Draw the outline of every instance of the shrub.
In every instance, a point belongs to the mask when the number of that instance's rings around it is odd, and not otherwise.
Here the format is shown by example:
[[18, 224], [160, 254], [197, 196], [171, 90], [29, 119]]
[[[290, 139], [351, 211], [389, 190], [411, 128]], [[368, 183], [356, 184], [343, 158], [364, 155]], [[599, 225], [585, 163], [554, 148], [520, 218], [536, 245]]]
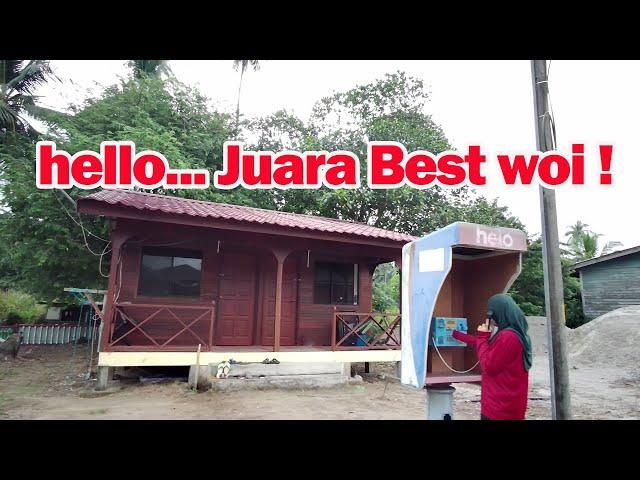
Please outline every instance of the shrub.
[[35, 323], [43, 319], [46, 313], [46, 306], [37, 303], [35, 298], [28, 294], [9, 290], [10, 291], [0, 292], [0, 324], [6, 324], [8, 325], [20, 323]]

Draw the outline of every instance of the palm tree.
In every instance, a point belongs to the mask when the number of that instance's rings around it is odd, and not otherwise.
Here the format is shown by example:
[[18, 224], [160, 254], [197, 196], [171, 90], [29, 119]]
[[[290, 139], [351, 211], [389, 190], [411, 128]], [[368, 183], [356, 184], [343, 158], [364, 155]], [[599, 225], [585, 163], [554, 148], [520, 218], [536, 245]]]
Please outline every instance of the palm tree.
[[236, 120], [236, 130], [239, 124], [240, 106], [240, 97], [243, 78], [245, 71], [250, 65], [255, 72], [260, 68], [258, 60], [234, 60], [234, 68], [236, 71], [240, 68], [240, 77], [239, 84], [237, 101]]
[[578, 220], [575, 225], [571, 226], [564, 236], [569, 236], [569, 241], [566, 243], [570, 243], [573, 241], [579, 241], [580, 237], [585, 233], [588, 232], [589, 225], [584, 223]]
[[172, 72], [166, 60], [132, 60], [128, 62], [128, 66], [132, 69], [134, 78], [139, 79], [145, 76], [160, 78], [162, 74], [169, 76]]
[[603, 235], [584, 230], [580, 235], [568, 242], [570, 246], [570, 252], [576, 262], [584, 261], [613, 252], [616, 247], [622, 247], [622, 243], [618, 241], [609, 241], [600, 249], [599, 241], [598, 239]]
[[607, 254], [612, 253], [618, 249], [618, 247], [623, 247], [623, 243], [619, 241], [608, 241], [603, 247], [600, 253], [601, 256]]
[[578, 248], [576, 252], [578, 256], [579, 254], [580, 260], [587, 260], [596, 257], [599, 249], [598, 240], [601, 234], [597, 234], [588, 232], [584, 232], [579, 238], [579, 243], [575, 244]]
[[36, 98], [34, 94], [36, 88], [45, 83], [53, 74], [48, 61], [44, 60], [0, 60], [0, 131], [22, 132], [31, 135], [37, 134], [36, 130], [31, 126], [24, 114], [36, 114], [38, 109], [35, 102]]

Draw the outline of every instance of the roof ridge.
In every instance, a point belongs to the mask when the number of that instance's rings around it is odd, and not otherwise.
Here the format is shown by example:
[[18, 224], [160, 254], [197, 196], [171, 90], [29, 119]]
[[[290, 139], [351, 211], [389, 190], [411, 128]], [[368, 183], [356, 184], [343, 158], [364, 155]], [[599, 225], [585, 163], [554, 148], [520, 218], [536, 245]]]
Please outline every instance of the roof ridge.
[[577, 269], [594, 264], [599, 263], [621, 257], [640, 252], [640, 245], [635, 246], [615, 251], [607, 254], [594, 257], [590, 259], [580, 261], [575, 263], [571, 265], [571, 268]]
[[265, 212], [273, 212], [281, 214], [285, 214], [299, 216], [303, 216], [315, 219], [321, 219], [343, 223], [347, 223], [369, 227], [388, 231], [392, 231], [366, 223], [352, 220], [341, 219], [310, 214], [290, 212], [280, 210], [270, 209], [237, 204], [216, 202], [212, 201], [192, 199], [170, 195], [152, 193], [148, 192], [135, 191], [122, 189], [103, 189], [82, 198], [88, 198], [94, 195], [105, 191], [109, 192], [113, 191], [121, 193], [155, 197], [177, 199], [175, 200], [184, 201], [208, 205], [216, 205], [224, 207], [237, 207]]
[[395, 241], [410, 241], [416, 239], [413, 235], [379, 227], [365, 223], [352, 221], [309, 214], [303, 214], [235, 204], [192, 199], [170, 195], [119, 189], [103, 189], [78, 199], [81, 204], [84, 200], [135, 208], [139, 210], [158, 211], [196, 216], [206, 218], [217, 218], [245, 222], [275, 225], [320, 231], [375, 238], [384, 238]]

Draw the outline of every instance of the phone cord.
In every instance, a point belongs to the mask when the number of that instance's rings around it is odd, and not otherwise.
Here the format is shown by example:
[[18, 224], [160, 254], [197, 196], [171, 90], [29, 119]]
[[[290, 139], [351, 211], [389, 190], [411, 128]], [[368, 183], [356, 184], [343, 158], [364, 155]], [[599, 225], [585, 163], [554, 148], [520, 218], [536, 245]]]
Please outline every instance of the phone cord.
[[439, 357], [445, 366], [450, 370], [455, 373], [458, 373], [462, 374], [470, 372], [472, 370], [479, 364], [479, 359], [472, 367], [467, 370], [463, 371], [460, 371], [456, 370], [449, 365], [447, 363], [442, 356], [439, 351], [438, 347], [433, 342], [432, 346], [433, 345]]

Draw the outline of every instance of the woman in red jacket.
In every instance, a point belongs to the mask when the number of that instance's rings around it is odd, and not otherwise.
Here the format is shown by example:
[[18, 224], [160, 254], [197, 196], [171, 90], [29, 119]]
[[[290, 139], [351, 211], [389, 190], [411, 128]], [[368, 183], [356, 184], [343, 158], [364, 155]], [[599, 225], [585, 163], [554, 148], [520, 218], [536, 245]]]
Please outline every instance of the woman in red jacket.
[[[490, 298], [488, 303], [487, 322], [479, 326], [477, 336], [469, 335], [455, 330], [452, 337], [475, 347], [482, 370], [481, 405], [481, 419], [486, 420], [524, 420], [526, 411], [528, 392], [528, 372], [532, 364], [532, 350], [525, 316], [522, 311], [509, 295], [499, 294]], [[495, 334], [491, 336], [491, 327], [497, 327]]]

